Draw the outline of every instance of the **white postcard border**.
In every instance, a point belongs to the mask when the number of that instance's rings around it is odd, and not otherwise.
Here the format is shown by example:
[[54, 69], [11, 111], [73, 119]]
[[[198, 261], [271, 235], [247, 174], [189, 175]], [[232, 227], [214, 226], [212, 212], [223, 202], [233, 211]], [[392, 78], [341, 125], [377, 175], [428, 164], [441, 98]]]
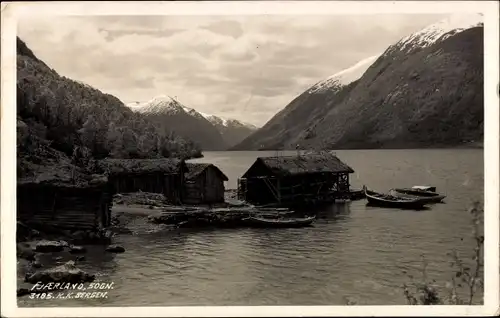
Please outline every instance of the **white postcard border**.
[[[163, 317], [174, 316], [178, 317], [279, 316], [440, 316], [491, 315], [498, 314], [499, 300], [499, 114], [499, 4], [495, 1], [306, 1], [263, 1], [173, 2], [103, 2], [96, 4], [89, 2], [62, 2], [2, 3], [1, 40], [1, 77], [1, 188], [1, 261], [2, 316], [11, 317]], [[16, 190], [16, 113], [15, 109], [16, 95], [16, 17], [20, 15], [239, 15], [304, 15], [406, 13], [410, 14], [427, 13], [461, 13], [480, 12], [484, 14], [485, 60], [484, 168], [485, 238], [485, 289], [483, 306], [227, 306], [201, 307], [146, 307], [18, 308], [16, 293], [15, 238]]]

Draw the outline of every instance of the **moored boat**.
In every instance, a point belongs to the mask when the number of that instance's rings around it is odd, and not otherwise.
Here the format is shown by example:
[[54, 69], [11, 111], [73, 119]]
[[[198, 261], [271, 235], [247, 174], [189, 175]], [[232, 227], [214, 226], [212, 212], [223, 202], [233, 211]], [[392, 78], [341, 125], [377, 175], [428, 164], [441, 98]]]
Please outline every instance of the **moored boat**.
[[270, 218], [276, 218], [283, 217], [287, 215], [290, 215], [295, 214], [295, 211], [278, 212], [272, 211], [257, 211], [253, 213], [252, 212], [251, 216], [265, 217]]
[[269, 227], [288, 228], [292, 228], [309, 226], [313, 223], [316, 218], [314, 216], [310, 217], [298, 218], [269, 218], [258, 216], [252, 216], [245, 219], [245, 221], [249, 226], [256, 227]]
[[390, 190], [390, 194], [397, 197], [408, 198], [418, 198], [427, 203], [438, 203], [443, 201], [446, 196], [441, 194], [437, 193], [435, 187], [425, 186], [414, 186], [411, 188], [395, 188]]
[[432, 192], [436, 192], [436, 190], [437, 190], [435, 186], [429, 186], [423, 185], [425, 186], [416, 185], [411, 188], [411, 189], [415, 190], [428, 191]]
[[425, 207], [426, 202], [425, 202], [419, 198], [408, 198], [398, 197], [388, 194], [376, 193], [378, 192], [368, 190], [365, 186], [364, 191], [369, 204], [384, 207], [398, 208], [407, 209], [421, 209]]

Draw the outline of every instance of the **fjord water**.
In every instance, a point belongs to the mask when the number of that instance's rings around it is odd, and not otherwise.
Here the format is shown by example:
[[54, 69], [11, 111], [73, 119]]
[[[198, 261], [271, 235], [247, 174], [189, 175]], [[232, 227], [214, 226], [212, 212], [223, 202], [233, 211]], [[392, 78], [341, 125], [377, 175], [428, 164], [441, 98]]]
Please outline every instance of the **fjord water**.
[[[354, 300], [360, 305], [406, 305], [401, 286], [411, 281], [406, 274], [414, 275], [417, 280], [421, 277], [421, 254], [428, 260], [427, 276], [441, 286], [451, 279], [450, 257], [446, 254], [456, 248], [470, 262], [473, 246], [468, 208], [473, 199], [483, 202], [483, 150], [475, 149], [431, 150], [353, 150], [337, 151], [337, 155], [356, 171], [351, 177], [351, 186], [359, 188], [364, 184], [377, 191], [386, 191], [393, 187], [420, 185], [435, 185], [438, 191], [447, 195], [446, 204], [435, 204], [430, 210], [416, 211], [367, 207], [365, 200], [334, 205], [321, 211], [314, 227], [298, 229], [209, 229], [163, 231], [147, 234], [118, 236], [115, 241], [126, 248], [125, 254], [111, 255], [97, 247], [90, 250], [80, 268], [98, 274], [98, 279], [105, 282], [114, 282], [114, 289], [110, 290], [106, 299], [68, 300], [58, 301], [19, 299], [19, 306], [163, 306], [186, 305], [346, 305], [346, 299]], [[277, 152], [209, 152], [196, 162], [210, 162], [220, 167], [229, 178], [226, 188], [236, 188], [237, 180], [258, 156], [275, 155]], [[482, 295], [478, 295], [475, 302], [482, 302]]]

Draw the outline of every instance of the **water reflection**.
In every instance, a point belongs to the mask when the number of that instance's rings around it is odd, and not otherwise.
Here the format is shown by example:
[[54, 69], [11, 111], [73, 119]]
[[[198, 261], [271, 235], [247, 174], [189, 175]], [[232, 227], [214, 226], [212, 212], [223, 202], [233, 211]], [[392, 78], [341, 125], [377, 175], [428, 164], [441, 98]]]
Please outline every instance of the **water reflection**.
[[341, 220], [345, 219], [349, 217], [351, 204], [353, 202], [347, 202], [343, 203], [338, 203], [322, 208], [321, 209], [316, 211], [316, 216], [318, 219], [337, 220], [337, 219]]
[[[364, 184], [383, 191], [396, 187], [418, 184], [430, 184], [447, 195], [446, 204], [438, 204], [425, 211], [390, 209], [366, 206], [366, 200], [335, 204], [313, 211], [318, 217], [313, 227], [296, 229], [183, 229], [146, 234], [119, 236], [117, 242], [126, 248], [126, 253], [116, 255], [97, 250], [89, 252], [85, 265], [91, 271], [102, 271], [117, 287], [106, 301], [86, 301], [85, 305], [103, 304], [107, 306], [236, 305], [344, 305], [346, 297], [355, 298], [359, 304], [376, 305], [395, 305], [406, 304], [400, 287], [409, 280], [404, 272], [420, 275], [421, 254], [425, 254], [429, 261], [428, 270], [429, 278], [443, 284], [450, 279], [449, 257], [445, 254], [456, 248], [461, 255], [469, 255], [474, 243], [469, 240], [470, 222], [467, 205], [483, 195], [482, 151], [432, 150], [405, 151], [339, 151], [338, 155], [359, 173], [358, 187]], [[233, 183], [256, 158], [266, 153], [206, 153], [205, 161], [217, 163]], [[82, 303], [65, 301], [62, 306], [82, 305]], [[464, 187], [464, 175], [468, 175], [469, 185]], [[47, 306], [48, 302], [39, 302], [34, 305]]]

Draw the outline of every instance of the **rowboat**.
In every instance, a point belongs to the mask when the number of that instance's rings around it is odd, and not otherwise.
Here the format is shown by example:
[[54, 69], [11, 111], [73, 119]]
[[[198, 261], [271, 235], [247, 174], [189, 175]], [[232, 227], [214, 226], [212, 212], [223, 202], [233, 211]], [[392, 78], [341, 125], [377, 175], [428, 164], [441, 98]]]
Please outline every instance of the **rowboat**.
[[388, 194], [376, 193], [378, 192], [368, 190], [365, 186], [364, 188], [365, 194], [369, 204], [384, 207], [396, 208], [409, 209], [421, 209], [425, 206], [426, 202], [425, 202], [419, 198], [408, 198], [398, 197]]
[[314, 222], [315, 218], [314, 216], [310, 217], [300, 218], [269, 218], [258, 216], [252, 216], [245, 219], [246, 223], [250, 226], [255, 227], [262, 227], [293, 228], [309, 226]]
[[288, 208], [283, 208], [275, 207], [277, 208], [267, 207], [262, 207], [256, 206], [255, 209], [259, 211], [266, 212], [270, 212], [268, 211], [280, 213], [293, 212]]
[[443, 201], [446, 196], [436, 193], [436, 188], [427, 186], [414, 186], [411, 188], [395, 188], [390, 190], [389, 193], [394, 196], [398, 197], [407, 198], [418, 198], [427, 203], [438, 203]]
[[261, 210], [259, 211], [257, 211], [251, 214], [251, 216], [265, 217], [270, 218], [278, 218], [286, 216], [284, 215], [289, 215], [297, 213], [294, 211], [281, 211], [283, 212], [278, 211], [274, 211], [268, 210], [270, 211]]

